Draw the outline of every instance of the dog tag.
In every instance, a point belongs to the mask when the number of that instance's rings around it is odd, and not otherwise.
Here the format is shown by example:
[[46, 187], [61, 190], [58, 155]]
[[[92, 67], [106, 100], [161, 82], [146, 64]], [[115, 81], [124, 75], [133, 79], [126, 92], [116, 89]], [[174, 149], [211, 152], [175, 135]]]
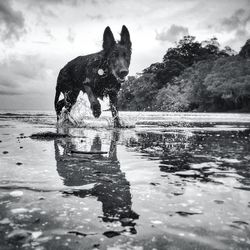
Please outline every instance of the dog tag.
[[99, 69], [98, 71], [98, 75], [102, 76], [104, 73], [103, 69]]

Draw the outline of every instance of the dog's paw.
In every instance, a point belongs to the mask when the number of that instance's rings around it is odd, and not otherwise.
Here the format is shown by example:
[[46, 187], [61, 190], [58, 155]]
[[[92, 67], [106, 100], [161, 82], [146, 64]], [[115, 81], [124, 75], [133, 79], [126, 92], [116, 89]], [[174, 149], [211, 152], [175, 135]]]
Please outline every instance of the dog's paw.
[[99, 102], [94, 102], [94, 104], [93, 102], [91, 106], [92, 112], [94, 117], [97, 118], [101, 115], [101, 106]]
[[114, 128], [122, 128], [123, 127], [120, 122], [120, 119], [114, 119]]

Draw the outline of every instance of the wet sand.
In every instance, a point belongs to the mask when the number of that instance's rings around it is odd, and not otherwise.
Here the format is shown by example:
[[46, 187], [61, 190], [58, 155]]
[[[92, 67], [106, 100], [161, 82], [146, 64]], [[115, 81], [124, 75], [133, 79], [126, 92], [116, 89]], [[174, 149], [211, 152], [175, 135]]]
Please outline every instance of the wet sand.
[[[0, 114], [0, 249], [111, 249], [244, 249], [250, 249], [250, 115], [224, 114], [164, 114], [150, 113], [146, 115], [133, 113], [123, 115], [136, 122], [135, 128], [115, 130], [110, 127], [61, 128], [57, 130], [55, 124], [55, 117], [48, 114], [5, 114]], [[30, 136], [38, 133], [59, 132], [61, 136]], [[83, 154], [75, 152], [102, 152], [94, 154]]]

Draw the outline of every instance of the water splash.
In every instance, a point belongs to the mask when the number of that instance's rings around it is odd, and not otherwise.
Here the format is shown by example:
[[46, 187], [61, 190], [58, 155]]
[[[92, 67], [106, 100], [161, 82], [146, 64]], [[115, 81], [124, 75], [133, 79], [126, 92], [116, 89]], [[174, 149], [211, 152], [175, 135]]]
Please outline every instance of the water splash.
[[[58, 127], [76, 127], [99, 128], [113, 128], [113, 119], [110, 111], [109, 110], [109, 101], [107, 97], [102, 101], [100, 101], [102, 113], [99, 118], [94, 118], [91, 110], [89, 101], [86, 95], [80, 94], [75, 105], [72, 108], [69, 114], [66, 109], [63, 109], [60, 117], [58, 123]], [[121, 123], [122, 127], [127, 128], [135, 127], [136, 120], [134, 118], [133, 120], [128, 117], [121, 117]]]

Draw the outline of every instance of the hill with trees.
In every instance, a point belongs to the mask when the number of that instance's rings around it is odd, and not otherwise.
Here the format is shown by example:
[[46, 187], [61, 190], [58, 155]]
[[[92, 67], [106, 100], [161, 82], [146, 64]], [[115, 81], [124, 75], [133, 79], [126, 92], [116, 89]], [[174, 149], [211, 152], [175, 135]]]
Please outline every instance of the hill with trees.
[[169, 48], [163, 58], [163, 61], [152, 64], [139, 75], [130, 77], [123, 85], [119, 95], [119, 104], [121, 110], [140, 111], [239, 111], [250, 111], [250, 41], [249, 39], [238, 54], [229, 47], [221, 49], [217, 39], [213, 38], [207, 41], [199, 42], [192, 36], [186, 36], [180, 40], [174, 48]]

